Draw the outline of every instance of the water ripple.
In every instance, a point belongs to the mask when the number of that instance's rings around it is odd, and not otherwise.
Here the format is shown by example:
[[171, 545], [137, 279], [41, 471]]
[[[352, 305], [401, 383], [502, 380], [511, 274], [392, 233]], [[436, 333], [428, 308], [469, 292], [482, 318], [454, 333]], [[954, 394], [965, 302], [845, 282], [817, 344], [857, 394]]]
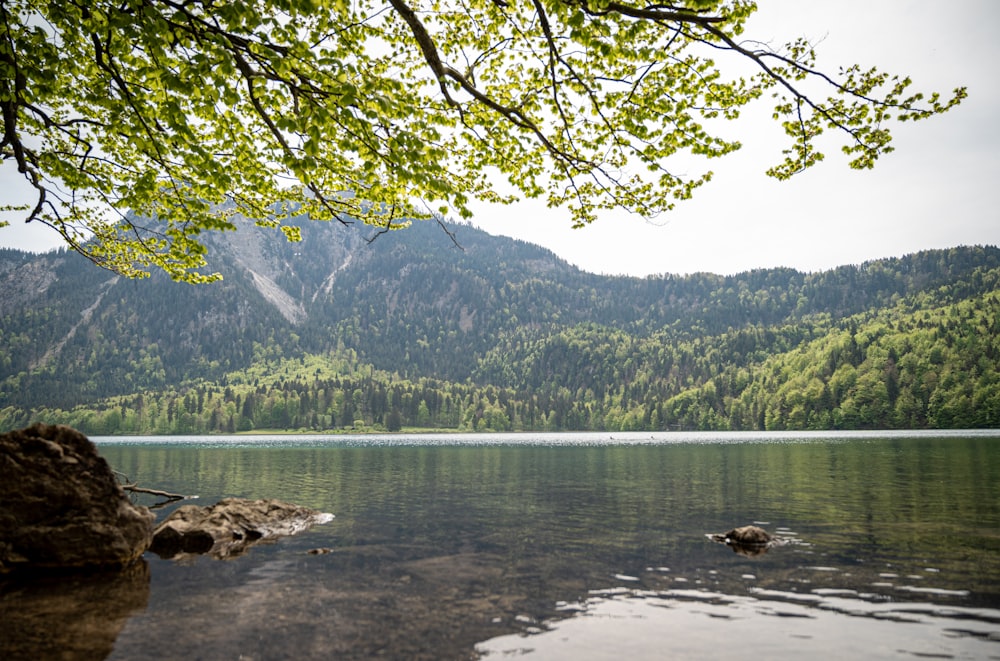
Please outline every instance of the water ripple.
[[[534, 635], [506, 635], [485, 641], [475, 648], [485, 657], [566, 660], [693, 658], [706, 650], [707, 640], [740, 642], [713, 646], [712, 659], [741, 660], [751, 656], [770, 659], [831, 658], [873, 659], [916, 658], [982, 659], [1000, 656], [1000, 610], [950, 607], [921, 603], [875, 603], [856, 598], [847, 591], [825, 590], [804, 594], [749, 587], [747, 596], [697, 590], [648, 591], [616, 588], [592, 592], [585, 603], [576, 605], [574, 617], [546, 623], [544, 630]], [[907, 626], [895, 636], [886, 636], [886, 626]]]

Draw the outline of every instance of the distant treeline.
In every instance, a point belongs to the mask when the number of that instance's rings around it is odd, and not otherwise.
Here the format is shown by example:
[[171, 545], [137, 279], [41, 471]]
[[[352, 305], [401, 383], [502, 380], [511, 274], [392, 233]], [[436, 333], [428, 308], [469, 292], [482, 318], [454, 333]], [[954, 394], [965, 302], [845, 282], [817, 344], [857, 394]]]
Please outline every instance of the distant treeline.
[[254, 366], [225, 374], [220, 380], [103, 399], [94, 404], [66, 409], [10, 406], [0, 410], [0, 428], [15, 428], [37, 420], [69, 424], [88, 434], [211, 434], [270, 430], [322, 432], [421, 429], [476, 431], [778, 430], [1000, 427], [1000, 291], [955, 301], [955, 290], [920, 293], [897, 301], [896, 305], [831, 322], [829, 315], [814, 315], [777, 327], [757, 325], [680, 339], [668, 329], [642, 336], [591, 323], [577, 324], [543, 337], [512, 333], [498, 339], [480, 363], [475, 378], [457, 382], [433, 378], [406, 378], [362, 362], [354, 351], [286, 356], [279, 345], [257, 345]]

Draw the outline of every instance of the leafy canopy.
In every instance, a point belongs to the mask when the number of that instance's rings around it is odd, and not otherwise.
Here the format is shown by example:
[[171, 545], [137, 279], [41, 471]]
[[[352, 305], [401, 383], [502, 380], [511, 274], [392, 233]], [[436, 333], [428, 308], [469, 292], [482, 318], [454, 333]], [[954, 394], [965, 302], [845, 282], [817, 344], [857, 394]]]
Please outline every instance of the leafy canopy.
[[[362, 221], [389, 231], [415, 219], [456, 213], [468, 218], [471, 199], [508, 203], [518, 196], [540, 197], [571, 210], [575, 225], [589, 224], [603, 209], [620, 208], [650, 217], [670, 209], [711, 178], [711, 172], [683, 177], [667, 167], [676, 155], [723, 156], [741, 146], [716, 134], [721, 119], [734, 120], [746, 103], [772, 95], [775, 115], [790, 138], [782, 160], [768, 174], [784, 179], [823, 159], [816, 138], [829, 129], [840, 134], [852, 168], [867, 168], [892, 149], [888, 121], [921, 119], [945, 111], [965, 97], [964, 87], [947, 97], [910, 92], [910, 80], [854, 65], [832, 76], [815, 68], [815, 51], [804, 39], [775, 50], [742, 37], [745, 22], [757, 7], [749, 0], [687, 0], [650, 4], [626, 0], [114, 0], [0, 0], [0, 99], [3, 165], [16, 168], [37, 195], [28, 205], [3, 207], [55, 228], [70, 246], [105, 267], [133, 277], [160, 267], [177, 280], [206, 281], [202, 231], [234, 229], [234, 212], [282, 230], [291, 241], [300, 238], [291, 216], [304, 213], [316, 220]], [[733, 54], [755, 71], [748, 78], [725, 78], [713, 58]], [[490, 176], [505, 176], [517, 194], [499, 195]]]

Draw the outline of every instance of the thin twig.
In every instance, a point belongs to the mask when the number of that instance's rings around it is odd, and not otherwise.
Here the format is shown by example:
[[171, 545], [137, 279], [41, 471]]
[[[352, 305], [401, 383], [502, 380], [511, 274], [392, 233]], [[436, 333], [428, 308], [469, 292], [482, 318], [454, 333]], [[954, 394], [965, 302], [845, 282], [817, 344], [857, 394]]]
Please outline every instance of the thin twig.
[[141, 493], [153, 495], [165, 498], [169, 501], [182, 500], [192, 498], [192, 496], [187, 496], [180, 494], [173, 493], [160, 490], [151, 489], [140, 487], [134, 484], [126, 484], [121, 487], [127, 491], [134, 493]]

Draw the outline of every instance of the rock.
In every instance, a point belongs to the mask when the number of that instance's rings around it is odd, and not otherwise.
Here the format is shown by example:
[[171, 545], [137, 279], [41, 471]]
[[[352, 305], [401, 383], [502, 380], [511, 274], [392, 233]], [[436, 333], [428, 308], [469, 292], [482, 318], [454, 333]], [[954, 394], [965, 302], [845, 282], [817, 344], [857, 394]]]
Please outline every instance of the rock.
[[17, 568], [124, 567], [140, 557], [151, 542], [154, 516], [148, 509], [131, 503], [105, 460], [99, 456], [96, 446], [84, 435], [68, 427], [37, 424], [28, 428], [0, 435], [0, 546], [0, 573]]
[[772, 540], [772, 536], [763, 529], [752, 525], [748, 525], [732, 529], [724, 535], [731, 543], [735, 543], [747, 545], [766, 545]]
[[781, 539], [772, 535], [760, 527], [752, 525], [748, 525], [732, 529], [724, 534], [711, 534], [707, 536], [713, 541], [726, 544], [732, 548], [734, 552], [748, 556], [761, 555], [773, 546], [783, 543]]
[[298, 533], [315, 524], [331, 521], [333, 515], [273, 499], [250, 500], [230, 497], [208, 507], [190, 505], [179, 507], [154, 530], [151, 550], [162, 557], [171, 558], [180, 554], [208, 554], [218, 559], [239, 555], [261, 540]]

